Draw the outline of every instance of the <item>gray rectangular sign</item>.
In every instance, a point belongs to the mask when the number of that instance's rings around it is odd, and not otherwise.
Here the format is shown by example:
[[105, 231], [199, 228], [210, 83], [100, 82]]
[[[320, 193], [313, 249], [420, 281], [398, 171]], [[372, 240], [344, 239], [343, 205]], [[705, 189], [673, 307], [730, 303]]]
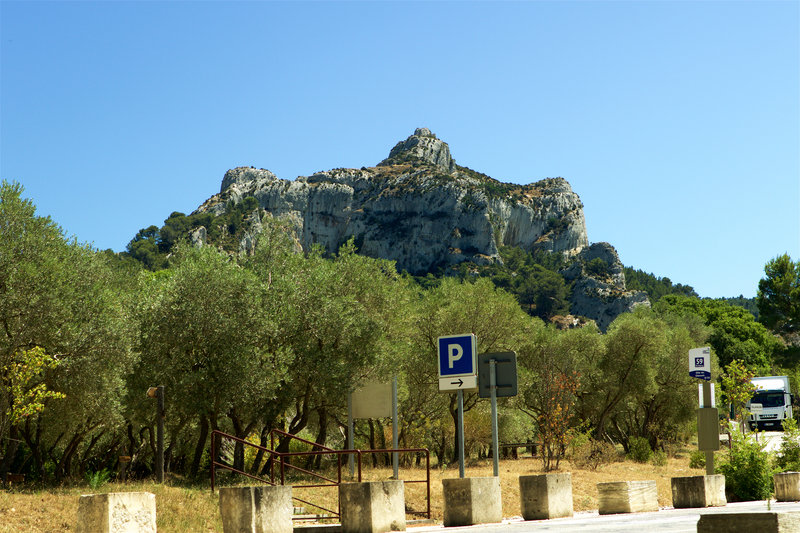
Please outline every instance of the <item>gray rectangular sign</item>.
[[514, 352], [500, 352], [498, 353], [487, 353], [478, 355], [478, 390], [480, 398], [487, 398], [491, 397], [490, 379], [490, 360], [496, 360], [496, 397], [505, 397], [516, 396], [518, 391], [517, 378], [516, 355]]
[[709, 408], [700, 408], [697, 410], [698, 430], [698, 449], [702, 451], [714, 451], [719, 450], [720, 446], [719, 435], [719, 418], [717, 408]]
[[369, 382], [363, 384], [352, 393], [353, 418], [357, 419], [391, 417], [392, 415], [392, 387], [391, 383]]

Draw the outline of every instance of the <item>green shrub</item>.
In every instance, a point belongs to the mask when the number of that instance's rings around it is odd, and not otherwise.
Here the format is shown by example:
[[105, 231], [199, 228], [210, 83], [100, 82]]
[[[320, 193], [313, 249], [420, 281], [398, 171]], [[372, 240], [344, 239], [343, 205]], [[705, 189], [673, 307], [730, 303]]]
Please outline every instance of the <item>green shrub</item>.
[[617, 460], [617, 451], [613, 444], [602, 440], [589, 439], [589, 440], [575, 447], [572, 454], [572, 462], [577, 466], [581, 468], [589, 468], [595, 470], [599, 465], [612, 463]]
[[777, 461], [776, 460], [779, 471], [800, 471], [800, 429], [794, 419], [786, 419], [783, 424], [784, 431], [780, 448], [778, 452]]
[[111, 476], [111, 472], [107, 469], [103, 469], [93, 472], [86, 472], [85, 477], [88, 484], [91, 490], [96, 490], [98, 489], [109, 481]]
[[589, 275], [596, 278], [604, 278], [610, 276], [610, 267], [608, 263], [601, 258], [596, 258], [586, 263], [586, 270]]
[[696, 450], [691, 452], [689, 466], [693, 469], [704, 469], [706, 465], [705, 452], [700, 450]]
[[645, 463], [649, 461], [653, 453], [648, 440], [643, 437], [634, 437], [630, 439], [629, 446], [628, 457], [636, 462]]
[[734, 501], [748, 501], [763, 500], [769, 498], [773, 490], [773, 482], [772, 477], [774, 472], [772, 456], [764, 448], [764, 444], [756, 442], [754, 438], [734, 431], [731, 436], [732, 440], [728, 461], [718, 465], [717, 472], [726, 476], [726, 490], [731, 496]]
[[667, 453], [662, 450], [655, 450], [652, 454], [651, 462], [656, 466], [666, 466], [667, 462]]

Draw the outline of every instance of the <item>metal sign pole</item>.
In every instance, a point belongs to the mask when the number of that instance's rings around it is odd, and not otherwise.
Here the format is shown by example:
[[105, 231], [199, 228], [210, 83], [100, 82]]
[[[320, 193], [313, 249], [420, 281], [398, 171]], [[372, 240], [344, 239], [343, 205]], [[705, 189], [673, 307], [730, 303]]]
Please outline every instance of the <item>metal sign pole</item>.
[[[704, 381], [702, 385], [703, 391], [703, 402], [704, 406], [709, 407], [712, 405], [711, 388], [710, 381]], [[706, 468], [706, 475], [714, 475], [714, 450], [705, 450]], [[718, 436], [719, 430], [717, 428], [716, 430], [718, 440]]]
[[461, 479], [465, 478], [464, 449], [464, 438], [463, 415], [463, 392], [460, 388], [457, 392], [458, 404], [458, 437], [459, 447], [458, 453], [459, 459], [459, 475]]
[[[348, 424], [347, 447], [348, 451], [353, 449], [354, 435], [353, 410], [352, 397], [352, 392], [348, 392]], [[354, 476], [354, 458], [353, 454], [348, 454], [349, 473], [351, 478]]]
[[493, 359], [489, 361], [490, 367], [491, 408], [492, 428], [493, 470], [493, 474], [495, 477], [499, 476], [499, 453], [498, 430], [497, 407], [496, 365], [496, 360]]
[[[392, 445], [395, 450], [399, 449], [398, 411], [397, 382], [397, 377], [394, 375], [392, 386], [392, 420], [393, 436]], [[392, 459], [393, 463], [393, 475], [395, 480], [399, 479], [399, 457], [398, 452], [394, 451]]]
[[165, 411], [165, 403], [164, 386], [160, 384], [157, 388], [157, 450], [156, 471], [157, 483], [164, 483], [164, 433]]

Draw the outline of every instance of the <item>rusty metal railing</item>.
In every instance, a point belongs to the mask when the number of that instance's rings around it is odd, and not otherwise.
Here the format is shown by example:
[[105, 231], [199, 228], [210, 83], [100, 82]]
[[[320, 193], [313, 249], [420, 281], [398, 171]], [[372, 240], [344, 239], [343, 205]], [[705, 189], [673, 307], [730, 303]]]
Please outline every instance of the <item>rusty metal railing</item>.
[[[269, 433], [272, 449], [257, 445], [246, 440], [214, 429], [211, 436], [211, 491], [215, 491], [217, 468], [227, 470], [270, 485], [286, 485], [286, 470], [299, 472], [320, 481], [316, 484], [300, 485], [292, 485], [298, 488], [313, 488], [338, 487], [342, 482], [342, 456], [354, 455], [357, 463], [357, 482], [362, 482], [362, 458], [364, 454], [417, 453], [424, 453], [426, 461], [426, 478], [422, 480], [403, 480], [405, 484], [426, 483], [426, 511], [406, 510], [408, 514], [424, 516], [430, 520], [431, 514], [430, 491], [430, 454], [428, 449], [422, 448], [377, 449], [369, 450], [335, 450], [279, 430], [273, 430]], [[218, 452], [221, 447], [217, 444], [218, 439], [227, 439], [255, 449], [268, 455], [267, 459], [270, 469], [270, 480], [235, 468], [231, 465], [218, 461]], [[294, 457], [324, 456], [331, 455], [336, 456], [337, 468], [337, 479], [332, 479], [304, 468], [291, 464], [290, 459]], [[274, 449], [274, 439], [275, 435], [300, 441], [320, 449], [304, 452], [279, 452]], [[297, 497], [292, 497], [295, 501], [317, 508], [338, 518], [341, 514], [340, 503], [335, 511]], [[276, 482], [274, 470], [277, 461], [280, 471], [280, 479]]]

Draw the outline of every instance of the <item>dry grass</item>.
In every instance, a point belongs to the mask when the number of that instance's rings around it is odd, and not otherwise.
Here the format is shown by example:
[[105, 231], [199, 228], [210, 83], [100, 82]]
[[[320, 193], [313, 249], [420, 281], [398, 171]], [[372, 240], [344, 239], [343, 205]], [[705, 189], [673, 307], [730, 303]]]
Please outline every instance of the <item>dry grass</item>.
[[[22, 486], [0, 491], [0, 532], [58, 532], [75, 530], [79, 495], [91, 492], [86, 485], [44, 490], [31, 490]], [[223, 532], [218, 509], [218, 495], [212, 495], [208, 487], [187, 488], [170, 484], [158, 485], [151, 482], [111, 483], [103, 486], [98, 492], [147, 491], [156, 494], [157, 526], [159, 533]], [[572, 468], [568, 462], [563, 463], [560, 471], [572, 473], [574, 507], [576, 511], [597, 509], [597, 493], [596, 486], [597, 482], [655, 479], [658, 485], [659, 506], [671, 506], [670, 477], [702, 475], [703, 471], [689, 468], [688, 452], [668, 460], [664, 467], [627, 461], [601, 465], [595, 470]], [[542, 473], [541, 464], [538, 460], [528, 457], [517, 460], [504, 460], [500, 462], [500, 473], [504, 515], [510, 517], [520, 515], [518, 476]], [[458, 477], [458, 466], [444, 469], [433, 468], [431, 472], [431, 503], [433, 518], [442, 521], [442, 496], [441, 479]], [[336, 509], [335, 489], [303, 489], [295, 491], [295, 495], [304, 499], [318, 501], [330, 508]], [[405, 486], [407, 504], [415, 509], [424, 509], [424, 485], [409, 484]], [[492, 476], [492, 460], [471, 462], [466, 471], [468, 477]], [[392, 469], [365, 469], [364, 480], [389, 479]], [[401, 469], [401, 479], [425, 479], [425, 469]], [[314, 508], [305, 506], [312, 513]]]

